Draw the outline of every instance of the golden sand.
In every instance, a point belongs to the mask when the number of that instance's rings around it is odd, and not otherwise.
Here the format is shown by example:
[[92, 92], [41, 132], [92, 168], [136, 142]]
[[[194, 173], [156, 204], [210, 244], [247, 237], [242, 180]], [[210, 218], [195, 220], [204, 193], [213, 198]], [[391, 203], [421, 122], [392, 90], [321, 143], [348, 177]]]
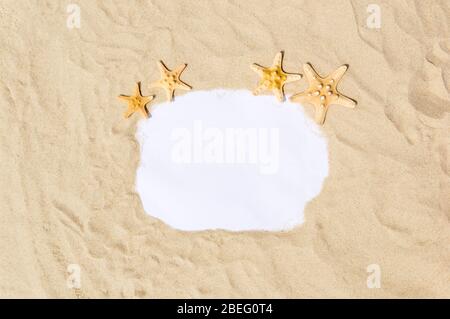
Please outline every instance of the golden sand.
[[[26, 1], [4, 0], [0, 2], [0, 106], [0, 162], [2, 174], [0, 181], [0, 297], [365, 297], [450, 297], [450, 140], [450, 36], [449, 1], [375, 1], [381, 7], [381, 29], [367, 27], [369, 0], [292, 1], [101, 1], [79, 0], [81, 28], [67, 28], [67, 1]], [[139, 156], [139, 147], [134, 135], [138, 116], [123, 120], [123, 104], [116, 98], [134, 83], [142, 80], [143, 95], [150, 95], [149, 83], [159, 75], [155, 62], [162, 56], [169, 65], [188, 60], [190, 70], [184, 77], [199, 90], [218, 88], [253, 89], [256, 75], [247, 66], [255, 61], [265, 61], [281, 49], [288, 53], [284, 62], [286, 70], [297, 70], [308, 61], [323, 72], [347, 62], [351, 66], [339, 88], [358, 102], [357, 109], [330, 107], [324, 131], [329, 143], [330, 172], [321, 194], [305, 208], [305, 224], [287, 233], [256, 232], [234, 233], [215, 231], [188, 233], [176, 231], [146, 214], [134, 189]], [[78, 264], [81, 271], [81, 288], [67, 288], [68, 264]], [[367, 288], [368, 267], [375, 264], [381, 269], [381, 288]], [[307, 88], [304, 80], [286, 86], [287, 96]], [[165, 100], [164, 94], [157, 94], [154, 105]], [[306, 106], [305, 111], [314, 118], [314, 109]]]

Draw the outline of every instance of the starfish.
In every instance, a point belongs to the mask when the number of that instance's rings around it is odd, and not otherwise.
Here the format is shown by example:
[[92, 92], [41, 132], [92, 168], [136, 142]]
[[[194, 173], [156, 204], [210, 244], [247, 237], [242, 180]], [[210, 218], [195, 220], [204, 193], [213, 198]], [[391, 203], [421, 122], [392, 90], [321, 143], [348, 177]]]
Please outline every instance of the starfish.
[[290, 99], [295, 102], [305, 102], [314, 105], [316, 109], [315, 114], [315, 119], [317, 123], [323, 125], [329, 105], [336, 104], [353, 109], [356, 105], [356, 101], [340, 93], [337, 89], [337, 85], [348, 68], [348, 65], [342, 65], [328, 76], [324, 77], [319, 76], [310, 63], [303, 65], [304, 73], [310, 85], [306, 91], [293, 95]]
[[159, 61], [158, 65], [161, 73], [161, 80], [152, 83], [150, 87], [161, 87], [165, 89], [167, 94], [168, 101], [173, 101], [174, 95], [174, 91], [177, 89], [191, 90], [192, 88], [191, 86], [183, 82], [180, 78], [181, 74], [184, 70], [188, 64], [183, 64], [174, 70], [172, 71], [168, 69], [162, 61]]
[[283, 51], [277, 53], [274, 59], [272, 67], [264, 67], [255, 63], [251, 65], [252, 69], [261, 76], [261, 77], [256, 88], [253, 92], [254, 95], [258, 95], [261, 91], [266, 90], [271, 90], [275, 95], [280, 102], [284, 100], [284, 85], [287, 83], [293, 82], [301, 79], [302, 75], [301, 74], [287, 73], [283, 71], [282, 65], [283, 55]]
[[128, 102], [128, 108], [124, 114], [124, 118], [129, 118], [134, 112], [139, 111], [140, 111], [145, 118], [148, 118], [149, 116], [148, 110], [147, 110], [146, 106], [150, 101], [154, 99], [154, 95], [150, 96], [142, 96], [141, 93], [140, 86], [140, 82], [137, 82], [135, 88], [134, 95], [131, 96], [121, 95], [118, 98], [127, 102]]

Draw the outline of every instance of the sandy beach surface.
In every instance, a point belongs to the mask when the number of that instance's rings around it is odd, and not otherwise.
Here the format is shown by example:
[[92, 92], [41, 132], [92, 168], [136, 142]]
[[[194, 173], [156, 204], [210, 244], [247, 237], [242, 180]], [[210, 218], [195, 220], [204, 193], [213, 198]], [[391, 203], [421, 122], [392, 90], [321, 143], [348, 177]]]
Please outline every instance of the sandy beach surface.
[[[379, 0], [329, 1], [71, 1], [80, 7], [80, 28], [67, 28], [69, 1], [0, 1], [0, 297], [79, 298], [231, 297], [346, 298], [450, 297], [450, 1], [383, 1]], [[285, 50], [284, 69], [300, 73], [302, 64], [310, 61], [323, 76], [345, 63], [350, 65], [340, 85], [341, 91], [359, 102], [355, 110], [331, 105], [323, 130], [329, 147], [329, 173], [320, 195], [306, 206], [304, 225], [287, 232], [232, 232], [220, 231], [180, 232], [146, 214], [134, 187], [139, 158], [139, 145], [135, 137], [139, 114], [124, 120], [125, 106], [116, 96], [132, 93], [135, 81], [142, 81], [142, 94], [158, 94], [153, 106], [165, 100], [163, 92], [148, 85], [160, 77], [156, 62], [162, 58], [170, 68], [188, 62], [183, 79], [197, 90], [220, 88], [253, 90], [257, 77], [248, 66], [255, 61], [268, 66], [277, 51]], [[367, 23], [369, 4], [375, 3], [381, 10], [381, 28], [370, 28]], [[81, 287], [68, 288], [70, 264], [80, 266]], [[288, 96], [307, 88], [305, 79], [285, 86]], [[380, 288], [369, 288], [367, 282], [374, 267], [380, 271]], [[308, 115], [314, 117], [313, 106], [304, 106]]]

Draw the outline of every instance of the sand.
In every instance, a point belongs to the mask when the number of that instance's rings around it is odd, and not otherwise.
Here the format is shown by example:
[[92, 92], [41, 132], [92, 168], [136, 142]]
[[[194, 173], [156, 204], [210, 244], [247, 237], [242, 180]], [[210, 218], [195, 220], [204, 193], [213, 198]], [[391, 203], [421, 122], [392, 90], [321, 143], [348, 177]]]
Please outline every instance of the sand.
[[[176, 1], [77, 1], [81, 9], [81, 28], [67, 29], [67, 1], [23, 1], [3, 0], [0, 5], [0, 169], [0, 297], [39, 297], [86, 298], [115, 297], [388, 297], [450, 297], [450, 159], [449, 155], [450, 117], [450, 5], [448, 1], [375, 1], [381, 7], [381, 29], [369, 29], [366, 24], [368, 1], [202, 1], [183, 3]], [[253, 61], [268, 66], [278, 50], [285, 50], [285, 71], [300, 72], [302, 63], [311, 62], [323, 76], [345, 62], [350, 65], [339, 89], [359, 102], [356, 110], [331, 105], [324, 128], [329, 148], [329, 173], [320, 195], [305, 207], [305, 224], [288, 232], [242, 232], [208, 231], [193, 233], [176, 231], [146, 214], [134, 187], [139, 158], [139, 146], [135, 136], [139, 115], [124, 121], [125, 106], [116, 95], [132, 93], [135, 81], [142, 81], [143, 95], [157, 93], [156, 104], [165, 101], [165, 92], [148, 88], [159, 76], [156, 61], [162, 58], [171, 69], [184, 62], [189, 64], [182, 78], [199, 91], [216, 88], [253, 89], [257, 79], [249, 66]], [[69, 289], [66, 282], [68, 264], [78, 264], [81, 272], [81, 288]], [[368, 265], [377, 264], [381, 272], [380, 289], [367, 287]], [[288, 95], [306, 88], [305, 80], [286, 86]], [[314, 117], [313, 107], [304, 107], [309, 116]]]

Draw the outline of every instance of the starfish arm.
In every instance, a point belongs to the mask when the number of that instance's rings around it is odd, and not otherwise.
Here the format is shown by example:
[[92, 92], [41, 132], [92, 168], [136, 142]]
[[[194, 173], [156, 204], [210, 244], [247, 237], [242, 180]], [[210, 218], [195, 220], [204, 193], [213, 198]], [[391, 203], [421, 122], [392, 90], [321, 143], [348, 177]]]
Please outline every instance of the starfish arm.
[[310, 84], [316, 82], [316, 79], [320, 78], [320, 77], [314, 69], [311, 64], [307, 63], [303, 65], [303, 67], [304, 73]]
[[342, 65], [332, 73], [331, 73], [329, 77], [335, 81], [336, 83], [339, 82], [339, 81], [345, 73], [348, 68], [348, 66], [346, 65]]
[[153, 96], [144, 96], [146, 97], [142, 97], [142, 105], [144, 106], [150, 102], [153, 98]]
[[160, 80], [156, 81], [155, 81], [150, 84], [150, 87], [164, 87], [162, 81]]
[[250, 66], [251, 68], [251, 69], [260, 75], [262, 75], [265, 68], [255, 63], [254, 63]]
[[254, 89], [252, 93], [254, 94], [252, 95], [259, 95], [265, 88], [265, 86], [261, 84], [258, 84], [256, 88]]
[[130, 96], [123, 95], [119, 95], [118, 98], [121, 100], [125, 101], [129, 101], [130, 100]]
[[179, 88], [185, 90], [191, 90], [192, 88], [191, 86], [184, 82], [180, 80], [179, 80], [176, 85], [178, 89]]
[[335, 102], [335, 104], [336, 104], [349, 108], [355, 108], [356, 105], [356, 101], [344, 95], [340, 94]]
[[276, 54], [273, 62], [273, 66], [277, 66], [281, 68], [282, 64], [283, 56], [283, 51], [281, 51]]
[[134, 112], [135, 111], [131, 105], [127, 108], [126, 112], [124, 112], [124, 118], [129, 118]]
[[285, 83], [289, 83], [300, 80], [302, 77], [302, 75], [300, 74], [288, 73], [286, 77], [286, 79]]
[[165, 74], [166, 72], [170, 72], [168, 68], [167, 68], [162, 60], [158, 61], [158, 67], [162, 74]]
[[141, 93], [140, 86], [140, 82], [137, 82], [135, 86], [134, 93], [135, 96], [142, 96]]
[[283, 102], [285, 98], [284, 96], [283, 87], [279, 88], [275, 88], [272, 90], [274, 94], [278, 100], [278, 101]]
[[166, 88], [165, 87], [167, 98], [169, 101], [173, 101], [174, 97], [174, 89]]
[[185, 63], [176, 68], [173, 72], [179, 75], [184, 71], [187, 66], [187, 64]]
[[303, 102], [307, 99], [305, 99], [307, 95], [307, 93], [306, 92], [303, 92], [295, 94], [290, 97], [290, 100], [294, 102]]
[[328, 106], [318, 105], [316, 105], [315, 116], [315, 120], [318, 124], [322, 125], [324, 124], [328, 108]]
[[140, 107], [139, 110], [144, 117], [147, 118], [149, 117], [149, 112], [148, 112], [146, 107], [144, 106], [146, 105], [144, 105]]

